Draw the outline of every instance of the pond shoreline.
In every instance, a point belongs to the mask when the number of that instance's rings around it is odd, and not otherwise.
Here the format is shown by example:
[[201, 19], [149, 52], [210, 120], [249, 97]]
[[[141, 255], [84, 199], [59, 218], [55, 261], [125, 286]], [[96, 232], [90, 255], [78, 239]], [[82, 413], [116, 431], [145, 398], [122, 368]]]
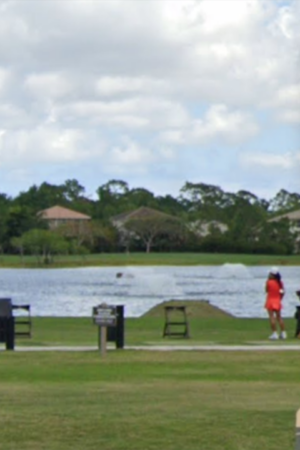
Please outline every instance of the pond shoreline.
[[22, 258], [18, 255], [0, 255], [0, 269], [12, 268], [21, 269], [52, 269], [102, 267], [112, 267], [135, 266], [147, 267], [148, 266], [185, 266], [189, 267], [196, 266], [216, 266], [228, 263], [234, 264], [239, 263], [249, 266], [300, 266], [300, 255], [265, 255], [206, 253], [144, 253], [104, 253], [100, 254], [92, 254], [81, 256], [76, 255], [68, 256], [54, 256], [54, 261], [50, 264], [38, 264], [36, 257], [27, 255]]

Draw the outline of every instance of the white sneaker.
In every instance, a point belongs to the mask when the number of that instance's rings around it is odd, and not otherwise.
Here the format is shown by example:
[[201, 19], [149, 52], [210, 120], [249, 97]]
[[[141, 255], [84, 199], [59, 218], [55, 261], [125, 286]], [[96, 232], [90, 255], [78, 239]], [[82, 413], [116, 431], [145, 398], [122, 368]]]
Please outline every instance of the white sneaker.
[[276, 332], [274, 332], [269, 336], [269, 340], [278, 340], [279, 338], [278, 333]]
[[280, 339], [287, 339], [287, 335], [286, 331], [282, 331], [280, 335]]

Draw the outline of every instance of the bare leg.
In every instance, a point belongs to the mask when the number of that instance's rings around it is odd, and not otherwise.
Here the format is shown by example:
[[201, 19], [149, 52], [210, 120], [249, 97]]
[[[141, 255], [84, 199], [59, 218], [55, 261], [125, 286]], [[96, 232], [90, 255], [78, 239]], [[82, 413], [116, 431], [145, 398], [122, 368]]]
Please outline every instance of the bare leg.
[[274, 316], [274, 312], [269, 310], [268, 311], [269, 318], [271, 330], [274, 332], [276, 332], [277, 331], [276, 326], [276, 317]]
[[285, 331], [285, 326], [283, 320], [281, 316], [281, 312], [279, 311], [275, 311], [276, 317], [276, 319], [280, 327], [281, 331]]

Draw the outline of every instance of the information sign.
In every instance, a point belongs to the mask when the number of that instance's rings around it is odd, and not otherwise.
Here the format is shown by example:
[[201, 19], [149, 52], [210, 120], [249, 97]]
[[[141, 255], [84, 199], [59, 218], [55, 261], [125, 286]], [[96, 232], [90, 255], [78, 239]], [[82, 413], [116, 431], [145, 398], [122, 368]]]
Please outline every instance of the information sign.
[[107, 327], [116, 326], [117, 316], [117, 310], [115, 306], [104, 304], [103, 304], [93, 307], [93, 317], [95, 324], [96, 324], [103, 327]]

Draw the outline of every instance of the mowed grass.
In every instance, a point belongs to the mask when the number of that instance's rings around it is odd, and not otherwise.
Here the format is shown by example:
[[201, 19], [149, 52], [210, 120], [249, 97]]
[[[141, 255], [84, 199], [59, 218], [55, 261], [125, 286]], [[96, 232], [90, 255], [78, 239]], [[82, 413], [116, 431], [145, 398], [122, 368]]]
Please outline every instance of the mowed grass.
[[[77, 267], [100, 266], [125, 266], [129, 265], [148, 266], [157, 266], [161, 265], [178, 266], [209, 265], [221, 265], [225, 263], [241, 263], [247, 265], [262, 265], [271, 266], [276, 265], [281, 266], [300, 265], [300, 255], [262, 255], [240, 254], [202, 253], [157, 253], [153, 252], [149, 253], [112, 253], [90, 254], [82, 256], [78, 255], [67, 255], [55, 256], [53, 263], [46, 265], [42, 265], [43, 268]], [[0, 267], [11, 267], [13, 268], [26, 267], [30, 268], [41, 267], [35, 256], [26, 255], [22, 258], [17, 255], [0, 255]]]
[[166, 450], [280, 450], [294, 449], [295, 413], [299, 406], [300, 390], [299, 376], [300, 370], [300, 359], [295, 352], [153, 352], [120, 350], [108, 352], [104, 358], [97, 351], [85, 352], [0, 352], [0, 394], [1, 398], [0, 419], [0, 450], [76, 450], [101, 448], [107, 450], [152, 450], [162, 448]]
[[[107, 450], [152, 450], [162, 448], [166, 450], [272, 450], [295, 449], [295, 414], [300, 405], [300, 359], [297, 351], [222, 352], [218, 351], [179, 351], [113, 350], [111, 342], [107, 353], [102, 357], [98, 349], [88, 351], [0, 352], [0, 431], [0, 450], [76, 450], [101, 448]], [[254, 345], [265, 342], [270, 330], [266, 319], [236, 319], [204, 302], [189, 303], [188, 314], [191, 333], [191, 339], [162, 338], [164, 320], [163, 305], [158, 305], [141, 318], [125, 320], [125, 345], [180, 345], [220, 343]], [[17, 339], [17, 348], [27, 345], [97, 345], [97, 329], [90, 318], [51, 318], [33, 317], [33, 335], [31, 339]], [[290, 337], [285, 343], [300, 345], [299, 341], [293, 337], [295, 320], [286, 319]]]
[[[194, 345], [227, 344], [238, 345], [247, 344], [251, 345], [262, 344], [274, 344], [267, 339], [270, 333], [269, 325], [267, 319], [236, 318], [204, 301], [170, 301], [156, 306], [141, 317], [135, 318], [125, 318], [125, 345], [129, 346], [146, 345]], [[16, 346], [85, 346], [98, 345], [98, 327], [93, 324], [92, 317], [33, 317], [32, 339], [17, 338]], [[163, 337], [165, 321], [165, 312], [164, 307], [167, 305], [180, 305], [186, 307], [190, 338], [186, 339], [181, 337]], [[276, 342], [276, 344], [283, 345], [287, 343], [296, 345], [300, 345], [300, 341], [294, 338], [296, 323], [294, 318], [285, 318], [289, 340]], [[182, 314], [169, 316], [172, 320], [182, 321]], [[171, 327], [173, 331], [183, 331], [184, 327], [180, 325]], [[16, 326], [16, 330], [24, 330], [24, 328]]]

